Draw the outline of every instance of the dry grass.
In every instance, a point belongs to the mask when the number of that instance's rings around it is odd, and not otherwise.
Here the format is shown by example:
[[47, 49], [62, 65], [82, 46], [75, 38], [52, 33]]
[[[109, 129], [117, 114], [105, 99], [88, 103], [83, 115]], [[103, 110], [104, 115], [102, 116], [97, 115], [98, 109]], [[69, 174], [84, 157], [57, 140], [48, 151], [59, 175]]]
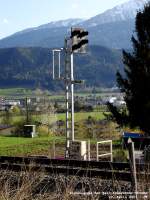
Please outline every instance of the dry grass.
[[[68, 200], [73, 199], [71, 200], [89, 199], [93, 200], [98, 199], [106, 199], [110, 195], [101, 193], [104, 192], [108, 192], [112, 193], [116, 188], [118, 186], [117, 192], [128, 188], [126, 186], [130, 184], [121, 182], [122, 186], [117, 182], [108, 181], [104, 181], [94, 178], [90, 179], [86, 177], [80, 178], [82, 177], [73, 177], [57, 176], [56, 174], [52, 176], [48, 176], [44, 173], [22, 172], [18, 173], [10, 172], [6, 171], [1, 171], [0, 186], [0, 200], [44, 200], [49, 200], [53, 199], [64, 200]], [[131, 187], [130, 185], [128, 191]]]
[[[141, 199], [141, 200], [143, 199], [150, 200], [150, 178], [149, 180], [150, 175], [149, 177], [150, 171], [150, 165], [148, 165], [147, 169], [142, 171], [139, 171], [139, 176], [137, 177], [138, 185], [137, 184], [138, 191], [139, 195], [138, 193], [139, 200]], [[145, 194], [142, 193], [144, 192]], [[145, 199], [144, 197], [145, 195]]]
[[[114, 178], [113, 180], [102, 180], [98, 178], [94, 178], [71, 176], [66, 176], [54, 174], [53, 175], [49, 175], [43, 172], [41, 167], [41, 171], [35, 172], [31, 171], [33, 170], [18, 172], [12, 172], [7, 170], [3, 171], [0, 171], [0, 200], [85, 200], [83, 199], [90, 200], [103, 200], [116, 199], [114, 200], [120, 199], [124, 200], [125, 199], [133, 199], [132, 187], [131, 183], [127, 182], [119, 181]], [[150, 185], [150, 181], [147, 176], [147, 170], [146, 173], [138, 178], [138, 192], [145, 192], [145, 194], [138, 195], [138, 200], [150, 200], [150, 190], [149, 192]], [[143, 197], [147, 195], [147, 199]], [[32, 164], [30, 168], [32, 169]]]

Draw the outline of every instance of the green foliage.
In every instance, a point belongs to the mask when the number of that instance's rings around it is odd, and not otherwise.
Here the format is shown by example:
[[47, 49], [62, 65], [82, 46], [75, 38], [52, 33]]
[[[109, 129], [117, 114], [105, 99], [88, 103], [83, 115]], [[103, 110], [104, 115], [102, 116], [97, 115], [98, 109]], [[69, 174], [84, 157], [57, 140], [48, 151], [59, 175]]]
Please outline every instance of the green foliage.
[[122, 107], [117, 107], [108, 102], [107, 104], [108, 110], [111, 112], [107, 113], [104, 113], [104, 115], [108, 120], [112, 120], [116, 121], [119, 126], [124, 127], [122, 126], [127, 126], [129, 124], [127, 111], [126, 107], [120, 108]]
[[92, 112], [93, 110], [93, 108], [90, 104], [89, 106], [84, 104], [85, 103], [82, 103], [78, 100], [76, 100], [74, 104], [74, 108], [75, 112], [85, 111], [88, 112]]
[[12, 132], [12, 136], [23, 137], [24, 135], [24, 125], [26, 125], [26, 120], [24, 119], [20, 119], [22, 120], [18, 121], [14, 124], [15, 128]]
[[21, 113], [21, 111], [19, 107], [18, 106], [14, 106], [11, 110], [12, 115], [13, 114], [16, 114], [17, 115]]
[[127, 162], [127, 153], [123, 150], [119, 149], [115, 151], [114, 150], [113, 157], [113, 161], [116, 162]]
[[42, 137], [46, 137], [54, 135], [54, 131], [50, 130], [48, 126], [44, 125], [41, 125], [37, 127], [37, 130], [38, 136]]
[[109, 104], [109, 109], [112, 113], [113, 118], [121, 125], [128, 125], [132, 128], [133, 127], [138, 127], [145, 132], [150, 134], [150, 92], [149, 94], [150, 88], [150, 3], [145, 6], [143, 11], [138, 11], [136, 18], [136, 36], [132, 36], [133, 51], [131, 53], [129, 52], [123, 51], [123, 61], [125, 65], [125, 69], [124, 70], [126, 75], [124, 78], [118, 71], [117, 76], [117, 81], [119, 86], [121, 90], [124, 94], [124, 98], [126, 102], [127, 110], [119, 110], [115, 107]]
[[116, 125], [116, 124], [104, 119], [97, 119], [91, 116], [88, 116], [86, 119], [75, 122], [75, 135], [77, 138], [84, 139], [92, 139], [101, 140], [110, 139], [114, 140], [115, 139], [119, 139], [119, 136], [118, 131]]
[[[27, 125], [27, 122], [25, 117], [19, 117], [18, 120], [13, 123], [14, 127], [15, 127], [13, 131], [12, 132], [13, 137], [14, 136], [21, 137], [25, 137], [26, 136], [24, 128], [24, 125]], [[28, 124], [34, 124], [34, 120], [33, 116], [30, 115], [29, 119]]]
[[6, 109], [4, 112], [3, 117], [2, 115], [1, 123], [3, 124], [10, 125], [12, 122], [12, 115], [10, 111], [10, 109]]

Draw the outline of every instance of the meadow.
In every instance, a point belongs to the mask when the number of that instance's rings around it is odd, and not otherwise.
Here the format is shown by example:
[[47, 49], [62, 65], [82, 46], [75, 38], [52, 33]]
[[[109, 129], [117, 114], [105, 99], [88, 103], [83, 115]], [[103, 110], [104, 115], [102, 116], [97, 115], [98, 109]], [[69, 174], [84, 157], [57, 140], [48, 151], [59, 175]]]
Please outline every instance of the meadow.
[[[53, 134], [48, 135], [43, 133], [47, 131], [46, 128], [42, 127], [43, 128], [37, 129], [44, 132], [39, 135], [42, 137], [32, 138], [15, 137], [9, 136], [0, 136], [0, 155], [32, 155], [36, 154], [40, 155], [41, 154], [48, 155], [49, 153], [49, 149], [55, 139], [56, 141], [57, 139], [57, 143], [64, 143], [64, 139], [65, 139], [64, 135], [56, 136]], [[37, 115], [33, 115], [32, 117], [34, 122], [35, 121], [47, 120], [50, 124], [59, 120], [65, 121], [65, 113], [56, 113], [58, 114], [50, 115], [45, 114]], [[78, 112], [80, 113], [75, 113], [75, 122], [80, 122], [87, 119], [90, 116], [96, 120], [100, 120], [105, 118], [104, 117], [103, 113], [99, 112]], [[11, 117], [11, 123], [14, 124], [25, 119], [25, 116], [19, 115], [18, 117], [17, 115]], [[2, 121], [2, 117], [0, 117], [0, 121]]]
[[[78, 112], [76, 113], [75, 114], [75, 120], [76, 122], [79, 121], [83, 120], [88, 119], [89, 115], [90, 116], [95, 119], [97, 120], [101, 120], [105, 118], [104, 114], [101, 112]], [[61, 114], [57, 114], [56, 116], [58, 120], [65, 120], [65, 113], [59, 113]]]
[[6, 96], [4, 97], [11, 96], [22, 96], [31, 95], [32, 94], [32, 90], [31, 89], [21, 88], [1, 88], [0, 91], [0, 96]]
[[53, 143], [53, 141], [57, 141], [57, 142], [59, 145], [64, 144], [65, 137], [58, 137], [54, 136], [46, 137], [28, 138], [18, 137], [14, 137], [0, 136], [0, 156], [4, 155], [11, 156], [24, 156], [43, 155], [52, 157], [51, 156], [51, 150]]
[[[98, 112], [94, 111], [96, 112], [79, 112], [75, 113], [74, 118], [75, 116], [75, 122], [77, 122], [83, 120], [88, 119], [89, 116], [95, 119], [96, 120], [101, 120], [105, 118], [104, 114], [102, 112]], [[48, 119], [49, 123], [51, 123], [55, 120], [59, 120], [65, 121], [66, 115], [65, 113], [57, 113], [53, 115], [49, 114], [32, 115], [34, 121], [42, 119], [47, 118], [47, 121]], [[24, 115], [12, 115], [11, 118], [12, 125], [13, 124], [21, 120], [25, 119], [26, 116]], [[4, 117], [0, 116], [0, 123], [2, 122], [3, 118]], [[70, 114], [69, 117], [71, 117]], [[55, 116], [55, 119], [54, 118]]]
[[[41, 155], [50, 156], [50, 153], [54, 140], [58, 145], [65, 146], [65, 124], [60, 128], [64, 131], [61, 133], [52, 134], [50, 130], [50, 134], [48, 126], [43, 126], [37, 127], [37, 132], [39, 133], [39, 137], [35, 138], [31, 138], [15, 137], [9, 136], [9, 132], [7, 136], [0, 136], [0, 155], [8, 155], [12, 156], [16, 155], [17, 156], [22, 155], [26, 156], [33, 155]], [[88, 135], [92, 135], [93, 129], [99, 129], [93, 124], [94, 128], [90, 128], [86, 127], [85, 122], [89, 118], [91, 118], [97, 122], [106, 118], [103, 113], [99, 108], [99, 112], [96, 108], [93, 112], [76, 112], [74, 117], [75, 119], [75, 130], [76, 138], [89, 140]], [[66, 117], [66, 113], [45, 113], [45, 115], [43, 111], [43, 114], [32, 114], [32, 124], [39, 122], [44, 123], [49, 125], [54, 123], [60, 120], [65, 122]], [[39, 90], [34, 91], [29, 89], [21, 88], [10, 88], [8, 89], [0, 89], [0, 96], [10, 97], [15, 96], [15, 98], [24, 98], [27, 96], [32, 96], [38, 93], [41, 95]], [[15, 126], [21, 121], [26, 120], [26, 114], [11, 113], [9, 117], [10, 117], [10, 124]], [[60, 95], [56, 94], [52, 95], [50, 92], [47, 97], [52, 100], [63, 99], [64, 95], [60, 94]], [[86, 97], [92, 93], [75, 93], [76, 96]], [[0, 118], [0, 123], [3, 124], [3, 118], [5, 114], [2, 112]], [[96, 141], [92, 137], [89, 139], [95, 143]], [[100, 93], [95, 96], [103, 95]], [[56, 130], [59, 132], [59, 128]], [[108, 138], [109, 133], [107, 133]], [[71, 115], [68, 116], [71, 118]]]

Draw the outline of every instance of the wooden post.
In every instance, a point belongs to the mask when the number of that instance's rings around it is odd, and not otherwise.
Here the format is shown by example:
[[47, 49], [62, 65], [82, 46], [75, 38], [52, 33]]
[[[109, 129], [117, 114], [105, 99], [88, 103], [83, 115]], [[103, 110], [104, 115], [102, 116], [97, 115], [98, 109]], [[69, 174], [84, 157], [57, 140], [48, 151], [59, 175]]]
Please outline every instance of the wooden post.
[[90, 161], [90, 140], [88, 140], [88, 161]]
[[111, 156], [111, 162], [113, 162], [113, 152], [112, 141], [111, 142], [110, 148]]
[[97, 141], [96, 148], [96, 160], [99, 161], [99, 156], [98, 158], [99, 153], [98, 155], [99, 148], [98, 150], [99, 146]]
[[56, 150], [55, 147], [55, 138], [53, 141], [53, 158], [55, 159], [56, 154], [55, 151]]
[[137, 200], [137, 183], [136, 168], [135, 156], [134, 147], [134, 143], [131, 139], [130, 137], [128, 140], [128, 144], [129, 156], [131, 168], [132, 178], [133, 183], [134, 187], [135, 194], [136, 200]]

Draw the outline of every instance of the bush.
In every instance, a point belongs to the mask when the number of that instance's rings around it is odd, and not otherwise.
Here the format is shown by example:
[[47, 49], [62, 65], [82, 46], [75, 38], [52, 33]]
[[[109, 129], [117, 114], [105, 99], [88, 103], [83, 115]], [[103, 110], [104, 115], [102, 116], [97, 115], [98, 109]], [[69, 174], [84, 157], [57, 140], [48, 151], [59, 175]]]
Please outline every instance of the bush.
[[125, 151], [121, 149], [116, 150], [113, 154], [113, 161], [116, 162], [126, 162], [127, 160], [127, 156]]
[[48, 127], [47, 125], [40, 125], [37, 129], [38, 135], [41, 137], [45, 137], [50, 136], [54, 134]]
[[34, 121], [30, 115], [30, 121], [29, 119], [28, 124], [25, 118], [21, 118], [20, 116], [19, 121], [14, 122], [13, 126], [15, 127], [13, 131], [12, 132], [12, 136], [21, 137], [25, 137], [26, 136], [24, 128], [24, 125], [30, 124], [34, 124]]
[[24, 125], [26, 124], [26, 120], [21, 119], [23, 120], [17, 122], [14, 124], [15, 128], [12, 132], [12, 136], [21, 137], [21, 136], [24, 137]]

